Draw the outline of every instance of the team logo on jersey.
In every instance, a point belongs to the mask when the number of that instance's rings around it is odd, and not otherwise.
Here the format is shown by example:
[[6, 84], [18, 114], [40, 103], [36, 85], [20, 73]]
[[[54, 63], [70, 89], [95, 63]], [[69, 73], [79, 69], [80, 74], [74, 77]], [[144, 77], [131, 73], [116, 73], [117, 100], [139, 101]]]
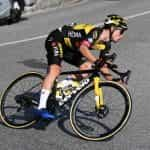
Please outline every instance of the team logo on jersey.
[[68, 33], [68, 37], [75, 38], [81, 38], [82, 36], [80, 32], [70, 31]]

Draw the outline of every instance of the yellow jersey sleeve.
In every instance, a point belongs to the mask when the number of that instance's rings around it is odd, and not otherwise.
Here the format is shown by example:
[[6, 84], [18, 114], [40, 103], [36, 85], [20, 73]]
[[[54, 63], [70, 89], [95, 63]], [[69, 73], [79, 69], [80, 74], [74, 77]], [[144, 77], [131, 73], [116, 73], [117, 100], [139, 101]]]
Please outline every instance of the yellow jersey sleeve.
[[109, 51], [111, 48], [111, 42], [106, 42], [94, 41], [96, 42], [92, 45], [92, 49], [97, 50], [105, 50]]
[[100, 42], [97, 42], [97, 41], [92, 45], [92, 49], [97, 50], [105, 50], [106, 49], [106, 45], [104, 43]]

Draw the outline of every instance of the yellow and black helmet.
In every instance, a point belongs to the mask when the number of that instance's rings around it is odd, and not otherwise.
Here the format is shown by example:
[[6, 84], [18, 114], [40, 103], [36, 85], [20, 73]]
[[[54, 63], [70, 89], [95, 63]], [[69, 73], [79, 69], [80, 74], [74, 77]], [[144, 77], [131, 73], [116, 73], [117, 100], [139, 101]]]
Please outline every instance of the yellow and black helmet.
[[104, 27], [108, 28], [112, 26], [114, 26], [118, 28], [120, 28], [126, 30], [128, 29], [127, 20], [120, 16], [115, 14], [112, 14], [108, 15], [104, 22]]

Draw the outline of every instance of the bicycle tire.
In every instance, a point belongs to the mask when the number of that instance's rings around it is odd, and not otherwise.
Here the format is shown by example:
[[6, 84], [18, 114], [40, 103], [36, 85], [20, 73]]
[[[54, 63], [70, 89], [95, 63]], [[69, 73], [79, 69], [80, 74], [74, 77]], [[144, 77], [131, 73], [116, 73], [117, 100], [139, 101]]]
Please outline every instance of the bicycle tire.
[[[23, 74], [15, 79], [9, 86], [5, 89], [0, 98], [0, 116], [4, 124], [9, 127], [17, 129], [26, 128], [31, 126], [37, 122], [38, 120], [38, 118], [34, 116], [31, 115], [31, 107], [35, 107], [37, 106], [33, 106], [32, 103], [26, 102], [26, 100], [24, 100], [26, 104], [21, 108], [21, 102], [23, 103], [23, 97], [20, 96], [25, 96], [22, 94], [26, 93], [26, 95], [30, 93], [31, 98], [32, 98], [38, 94], [38, 90], [40, 90], [40, 85], [43, 79], [43, 77], [40, 73], [34, 72], [29, 72], [24, 74]], [[31, 84], [33, 84], [32, 87], [31, 88]], [[30, 89], [25, 89], [25, 88], [29, 88]], [[37, 103], [38, 106], [38, 100], [36, 103]], [[32, 83], [33, 80], [34, 84]], [[20, 120], [21, 122], [21, 123], [19, 122]], [[33, 85], [35, 86], [34, 88]], [[36, 82], [37, 80], [37, 84]], [[19, 110], [20, 108], [20, 112]]]
[[[111, 127], [108, 128], [109, 125], [107, 126], [103, 123], [100, 122], [105, 120], [102, 119], [96, 120], [93, 119], [95, 114], [97, 113], [92, 112], [88, 112], [86, 109], [88, 108], [83, 108], [86, 110], [81, 110], [77, 108], [77, 107], [81, 105], [81, 101], [83, 101], [82, 97], [83, 97], [89, 93], [90, 91], [94, 90], [94, 86], [93, 83], [91, 83], [80, 91], [76, 96], [73, 101], [70, 111], [70, 122], [73, 129], [78, 136], [86, 140], [95, 141], [102, 141], [108, 139], [112, 137], [120, 131], [126, 124], [131, 114], [132, 110], [132, 100], [130, 94], [126, 88], [122, 85], [116, 82], [112, 81], [102, 81], [99, 83], [99, 87], [100, 85], [102, 89], [105, 87], [109, 87], [111, 90], [111, 88], [115, 91], [119, 92], [118, 94], [122, 96], [123, 96], [124, 104], [125, 109], [121, 119], [114, 127], [115, 128], [110, 129]], [[89, 127], [89, 123], [90, 121], [94, 121], [92, 122], [99, 125], [98, 130], [101, 126], [102, 129], [103, 127], [105, 131], [106, 129], [106, 133], [96, 133], [96, 135], [92, 135], [87, 132], [88, 130], [91, 132], [95, 130], [93, 130], [93, 126], [91, 127]], [[87, 121], [87, 123], [83, 124], [84, 121]], [[77, 115], [78, 111], [80, 115], [77, 116]], [[85, 114], [85, 115], [83, 118], [82, 116]], [[86, 117], [88, 116], [89, 118], [87, 119]], [[88, 101], [86, 98], [86, 102]], [[108, 117], [110, 113], [109, 113], [107, 117]], [[91, 118], [89, 117], [91, 114]], [[112, 123], [111, 120], [110, 123]]]

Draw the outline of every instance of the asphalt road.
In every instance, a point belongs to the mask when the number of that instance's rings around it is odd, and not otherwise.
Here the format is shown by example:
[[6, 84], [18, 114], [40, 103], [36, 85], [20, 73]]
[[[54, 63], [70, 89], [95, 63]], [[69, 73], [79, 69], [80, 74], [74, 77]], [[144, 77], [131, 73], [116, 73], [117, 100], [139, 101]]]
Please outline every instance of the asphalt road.
[[[124, 39], [119, 44], [113, 45], [112, 51], [116, 52], [118, 55], [116, 62], [123, 69], [127, 68], [132, 70], [132, 75], [128, 87], [131, 93], [133, 100], [133, 113], [126, 127], [118, 134], [108, 141], [100, 142], [89, 142], [76, 137], [69, 124], [69, 120], [62, 120], [50, 124], [43, 130], [33, 128], [21, 130], [15, 130], [8, 128], [1, 124], [0, 127], [0, 149], [3, 150], [76, 150], [150, 150], [150, 115], [149, 90], [150, 86], [149, 82], [150, 70], [149, 68], [150, 64], [150, 32], [149, 28], [150, 20], [150, 0], [115, 0], [89, 0], [82, 4], [67, 8], [53, 9], [44, 13], [26, 16], [20, 23], [11, 25], [0, 26], [0, 91], [6, 88], [7, 85], [20, 74], [32, 70], [45, 72], [45, 58], [44, 41], [46, 36], [52, 29], [61, 25], [73, 22], [85, 22], [97, 24], [101, 23], [107, 14], [112, 13], [116, 13], [125, 16], [129, 19], [129, 29]], [[64, 63], [64, 70], [68, 70], [72, 67]]]

